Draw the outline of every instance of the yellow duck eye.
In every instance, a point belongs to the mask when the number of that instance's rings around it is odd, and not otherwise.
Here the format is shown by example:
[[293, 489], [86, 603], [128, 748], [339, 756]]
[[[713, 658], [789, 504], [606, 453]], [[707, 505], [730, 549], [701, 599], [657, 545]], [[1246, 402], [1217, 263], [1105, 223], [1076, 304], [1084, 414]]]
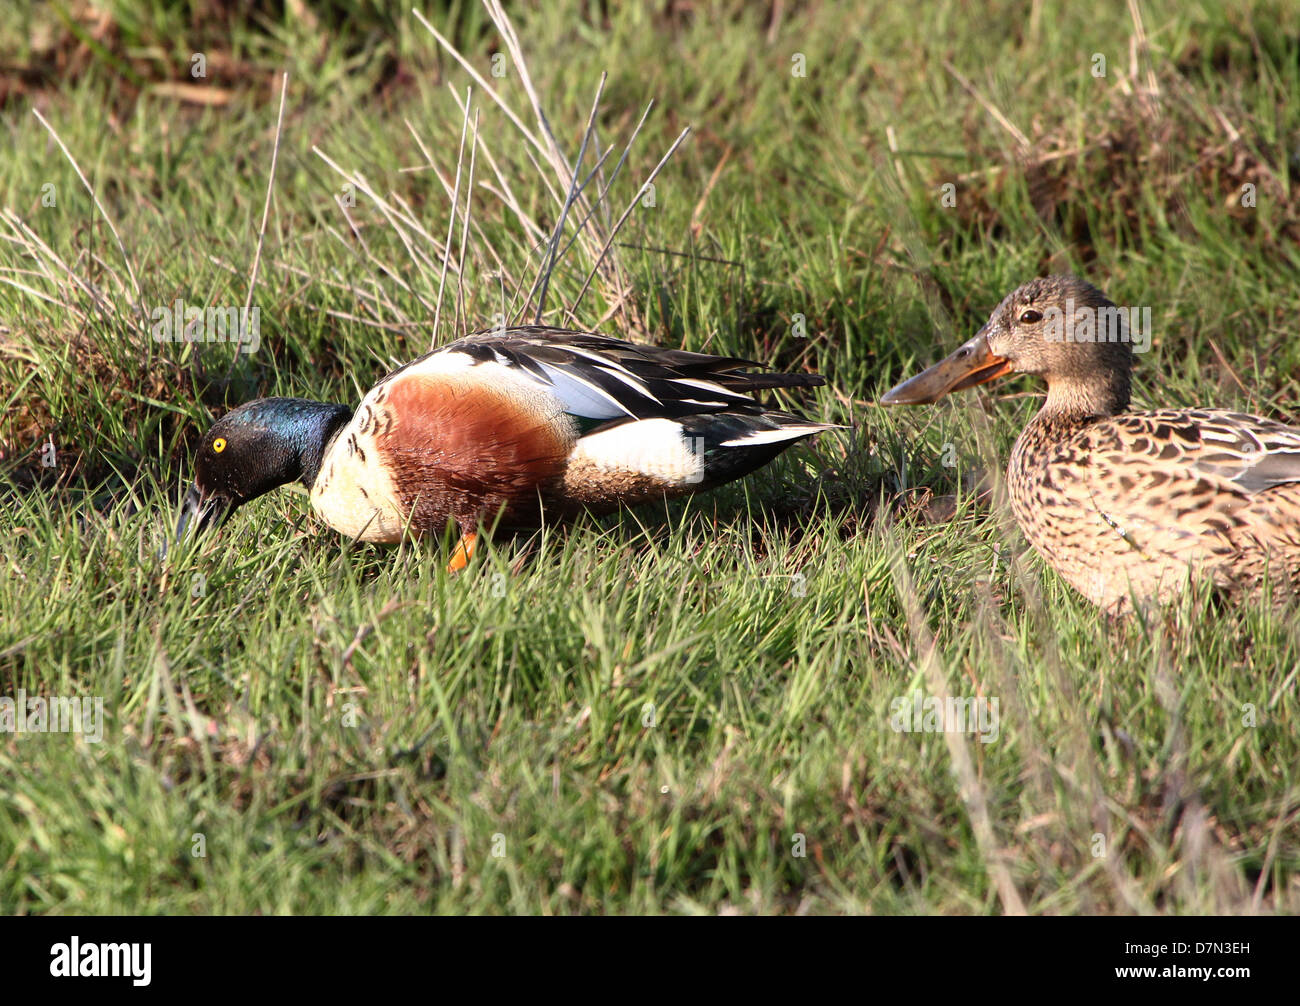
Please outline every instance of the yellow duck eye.
[[227, 442], [225, 438], [218, 437], [213, 441], [212, 446], [214, 453], [221, 453], [227, 447]]

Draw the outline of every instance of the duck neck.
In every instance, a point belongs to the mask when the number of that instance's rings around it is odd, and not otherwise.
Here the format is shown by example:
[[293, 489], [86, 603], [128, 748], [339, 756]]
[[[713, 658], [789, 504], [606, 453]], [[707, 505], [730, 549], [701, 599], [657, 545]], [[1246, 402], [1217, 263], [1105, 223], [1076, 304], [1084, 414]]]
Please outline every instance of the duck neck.
[[1130, 400], [1130, 381], [1128, 371], [1116, 370], [1091, 375], [1087, 378], [1065, 377], [1049, 380], [1048, 394], [1039, 415], [1056, 420], [1087, 420], [1112, 416], [1127, 410]]
[[1096, 377], [1085, 380], [1058, 377], [1050, 381], [1046, 401], [1021, 432], [1013, 449], [1007, 474], [1013, 483], [1026, 480], [1025, 471], [1036, 468], [1043, 458], [1054, 454], [1056, 447], [1090, 423], [1124, 412], [1129, 404], [1129, 380], [1126, 372], [1114, 371], [1108, 379]]
[[310, 491], [313, 487], [320, 473], [324, 457], [330, 445], [352, 416], [352, 411], [345, 406], [301, 400], [302, 406], [314, 406], [300, 414], [296, 440], [301, 464], [300, 482]]

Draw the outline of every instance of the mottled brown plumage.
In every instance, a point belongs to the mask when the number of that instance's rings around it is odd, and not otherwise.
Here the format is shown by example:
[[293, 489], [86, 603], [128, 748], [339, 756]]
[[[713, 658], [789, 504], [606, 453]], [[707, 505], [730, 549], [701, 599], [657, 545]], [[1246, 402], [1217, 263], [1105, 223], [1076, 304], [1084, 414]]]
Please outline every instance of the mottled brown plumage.
[[[1236, 597], [1257, 598], [1268, 584], [1279, 601], [1300, 590], [1300, 430], [1253, 415], [1214, 409], [1128, 411], [1133, 347], [1126, 317], [1108, 331], [1095, 320], [1115, 307], [1101, 292], [1073, 276], [1052, 276], [1023, 285], [1001, 303], [978, 334], [945, 360], [887, 393], [885, 404], [932, 402], [948, 392], [1016, 372], [1042, 375], [1048, 383], [1047, 401], [1017, 439], [1006, 474], [1015, 519], [1038, 552], [1075, 588], [1110, 613], [1125, 613], [1136, 602], [1162, 602], [1176, 595], [1193, 578], [1205, 578]], [[1104, 341], [1070, 341], [1090, 318], [1092, 338], [1110, 336]]]

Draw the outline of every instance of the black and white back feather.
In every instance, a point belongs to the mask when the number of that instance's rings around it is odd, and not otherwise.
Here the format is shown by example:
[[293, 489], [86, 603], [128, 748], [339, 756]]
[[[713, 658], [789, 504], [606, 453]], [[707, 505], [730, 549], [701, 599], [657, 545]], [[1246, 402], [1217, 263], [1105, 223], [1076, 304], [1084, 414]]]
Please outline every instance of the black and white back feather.
[[596, 420], [664, 418], [674, 419], [710, 413], [733, 412], [760, 414], [767, 410], [751, 396], [756, 392], [769, 389], [816, 387], [826, 382], [820, 375], [779, 373], [768, 371], [750, 372], [761, 365], [749, 360], [640, 345], [594, 333], [533, 327], [518, 327], [503, 331], [474, 334], [442, 347], [435, 353], [465, 353], [478, 362], [493, 362], [514, 368], [551, 390], [575, 416]]

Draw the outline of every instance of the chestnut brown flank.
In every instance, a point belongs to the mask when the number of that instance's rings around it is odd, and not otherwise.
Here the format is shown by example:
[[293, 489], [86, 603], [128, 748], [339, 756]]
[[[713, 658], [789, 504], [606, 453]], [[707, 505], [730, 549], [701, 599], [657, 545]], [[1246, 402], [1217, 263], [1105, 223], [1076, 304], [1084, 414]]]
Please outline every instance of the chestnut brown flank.
[[414, 534], [441, 533], [449, 515], [466, 529], [480, 520], [491, 522], [500, 513], [505, 524], [537, 522], [538, 486], [562, 474], [574, 437], [564, 437], [564, 425], [535, 412], [516, 398], [481, 384], [469, 387], [412, 375], [392, 380], [384, 409], [393, 422], [374, 438], [384, 467], [390, 472]]

